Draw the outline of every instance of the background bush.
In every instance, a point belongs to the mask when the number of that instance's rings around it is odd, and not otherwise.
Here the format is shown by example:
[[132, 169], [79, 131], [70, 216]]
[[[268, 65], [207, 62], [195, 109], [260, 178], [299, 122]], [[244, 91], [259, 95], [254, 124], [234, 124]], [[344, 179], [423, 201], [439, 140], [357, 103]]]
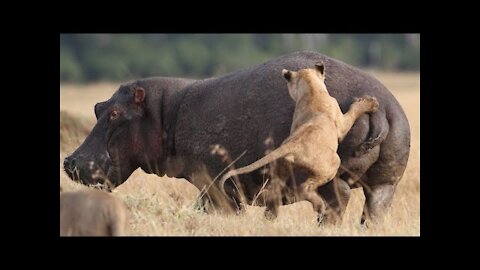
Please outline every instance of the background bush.
[[214, 76], [256, 64], [286, 53], [301, 50], [312, 50], [320, 52], [358, 67], [391, 70], [420, 70], [420, 34], [415, 34], [60, 34], [60, 81], [77, 83], [101, 80], [124, 80], [152, 76], [181, 76], [199, 78]]

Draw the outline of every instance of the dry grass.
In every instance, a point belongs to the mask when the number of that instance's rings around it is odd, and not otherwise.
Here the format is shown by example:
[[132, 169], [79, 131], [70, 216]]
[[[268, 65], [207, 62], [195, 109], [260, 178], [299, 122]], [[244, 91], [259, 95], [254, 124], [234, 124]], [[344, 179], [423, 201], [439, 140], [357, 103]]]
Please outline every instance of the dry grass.
[[77, 146], [81, 144], [84, 139], [90, 132], [91, 128], [94, 124], [94, 121], [75, 116], [68, 112], [60, 110], [60, 152], [70, 152], [76, 149]]
[[[371, 73], [388, 87], [403, 106], [409, 120], [412, 134], [411, 151], [408, 166], [395, 194], [390, 214], [381, 227], [365, 229], [359, 223], [365, 197], [360, 189], [354, 190], [342, 225], [337, 227], [318, 227], [315, 222], [316, 217], [309, 202], [303, 202], [281, 207], [278, 218], [271, 223], [263, 218], [263, 207], [247, 207], [246, 213], [240, 216], [219, 214], [205, 214], [194, 210], [193, 206], [199, 190], [185, 180], [145, 174], [140, 168], [126, 182], [115, 190], [114, 194], [125, 201], [131, 213], [132, 235], [181, 236], [291, 236], [330, 236], [399, 235], [418, 236], [420, 232], [420, 75], [416, 73], [385, 73], [372, 71]], [[95, 103], [109, 98], [119, 84], [102, 83], [88, 86], [62, 86], [60, 108], [91, 123], [94, 118], [93, 107]], [[60, 182], [65, 191], [87, 188], [69, 180], [62, 168], [62, 159], [71, 152], [82, 139], [82, 133], [71, 132], [76, 138], [71, 139], [67, 150], [60, 151]]]

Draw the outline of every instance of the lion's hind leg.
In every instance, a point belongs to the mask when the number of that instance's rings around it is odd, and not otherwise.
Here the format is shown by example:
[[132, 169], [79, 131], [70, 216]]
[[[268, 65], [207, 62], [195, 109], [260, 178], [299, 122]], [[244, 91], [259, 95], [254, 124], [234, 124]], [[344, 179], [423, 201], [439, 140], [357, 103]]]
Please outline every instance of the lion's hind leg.
[[326, 182], [325, 179], [308, 178], [304, 183], [302, 183], [299, 189], [299, 196], [301, 200], [309, 201], [312, 205], [315, 212], [317, 212], [318, 217], [317, 220], [320, 223], [323, 219], [324, 214], [325, 216], [326, 210], [326, 204], [321, 196], [316, 192], [317, 188], [322, 185], [319, 183], [328, 183], [328, 178]]

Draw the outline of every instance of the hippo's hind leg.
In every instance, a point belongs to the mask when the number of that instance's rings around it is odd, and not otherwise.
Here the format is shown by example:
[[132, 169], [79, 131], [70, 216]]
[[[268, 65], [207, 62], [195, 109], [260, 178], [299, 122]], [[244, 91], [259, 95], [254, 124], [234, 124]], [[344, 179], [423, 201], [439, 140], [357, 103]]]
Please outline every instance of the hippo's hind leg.
[[383, 220], [391, 205], [396, 186], [395, 184], [382, 184], [376, 186], [364, 187], [364, 192], [366, 199], [363, 212], [362, 217], [361, 223], [367, 225], [379, 223]]
[[281, 195], [282, 188], [281, 181], [283, 180], [278, 177], [274, 177], [271, 181], [268, 188], [266, 199], [266, 208], [264, 214], [265, 218], [269, 220], [273, 220], [277, 217], [278, 213], [278, 209], [282, 202], [281, 200], [282, 196]]
[[347, 182], [339, 177], [335, 177], [334, 179], [325, 185], [317, 189], [317, 193], [324, 199], [326, 203], [326, 207], [324, 219], [322, 222], [330, 224], [338, 224], [342, 222], [344, 213], [349, 202], [351, 193], [351, 189]]
[[401, 179], [405, 170], [407, 164], [409, 153], [409, 135], [402, 138], [396, 138], [390, 134], [382, 146], [377, 162], [370, 167], [366, 173], [363, 188], [366, 200], [362, 217], [362, 224], [367, 220], [375, 224], [381, 222], [388, 211], [391, 205], [394, 193], [397, 185]]
[[274, 165], [273, 174], [270, 181], [267, 187], [266, 199], [265, 200], [266, 207], [264, 215], [268, 220], [272, 220], [276, 218], [278, 214], [278, 209], [281, 204], [282, 206], [283, 191], [285, 187], [290, 174], [291, 165], [284, 160], [280, 160]]
[[198, 198], [194, 205], [194, 209], [197, 211], [203, 212], [204, 213], [208, 213], [212, 211], [213, 207], [212, 208], [212, 203], [207, 194], [204, 194], [204, 195]]

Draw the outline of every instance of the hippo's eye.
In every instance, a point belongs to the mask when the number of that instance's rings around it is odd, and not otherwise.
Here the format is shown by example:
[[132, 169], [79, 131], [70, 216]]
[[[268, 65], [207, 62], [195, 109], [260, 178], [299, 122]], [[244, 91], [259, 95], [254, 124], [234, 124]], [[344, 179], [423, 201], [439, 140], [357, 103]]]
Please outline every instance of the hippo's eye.
[[114, 120], [117, 119], [120, 114], [119, 111], [115, 110], [113, 110], [110, 114], [109, 118], [110, 120]]

